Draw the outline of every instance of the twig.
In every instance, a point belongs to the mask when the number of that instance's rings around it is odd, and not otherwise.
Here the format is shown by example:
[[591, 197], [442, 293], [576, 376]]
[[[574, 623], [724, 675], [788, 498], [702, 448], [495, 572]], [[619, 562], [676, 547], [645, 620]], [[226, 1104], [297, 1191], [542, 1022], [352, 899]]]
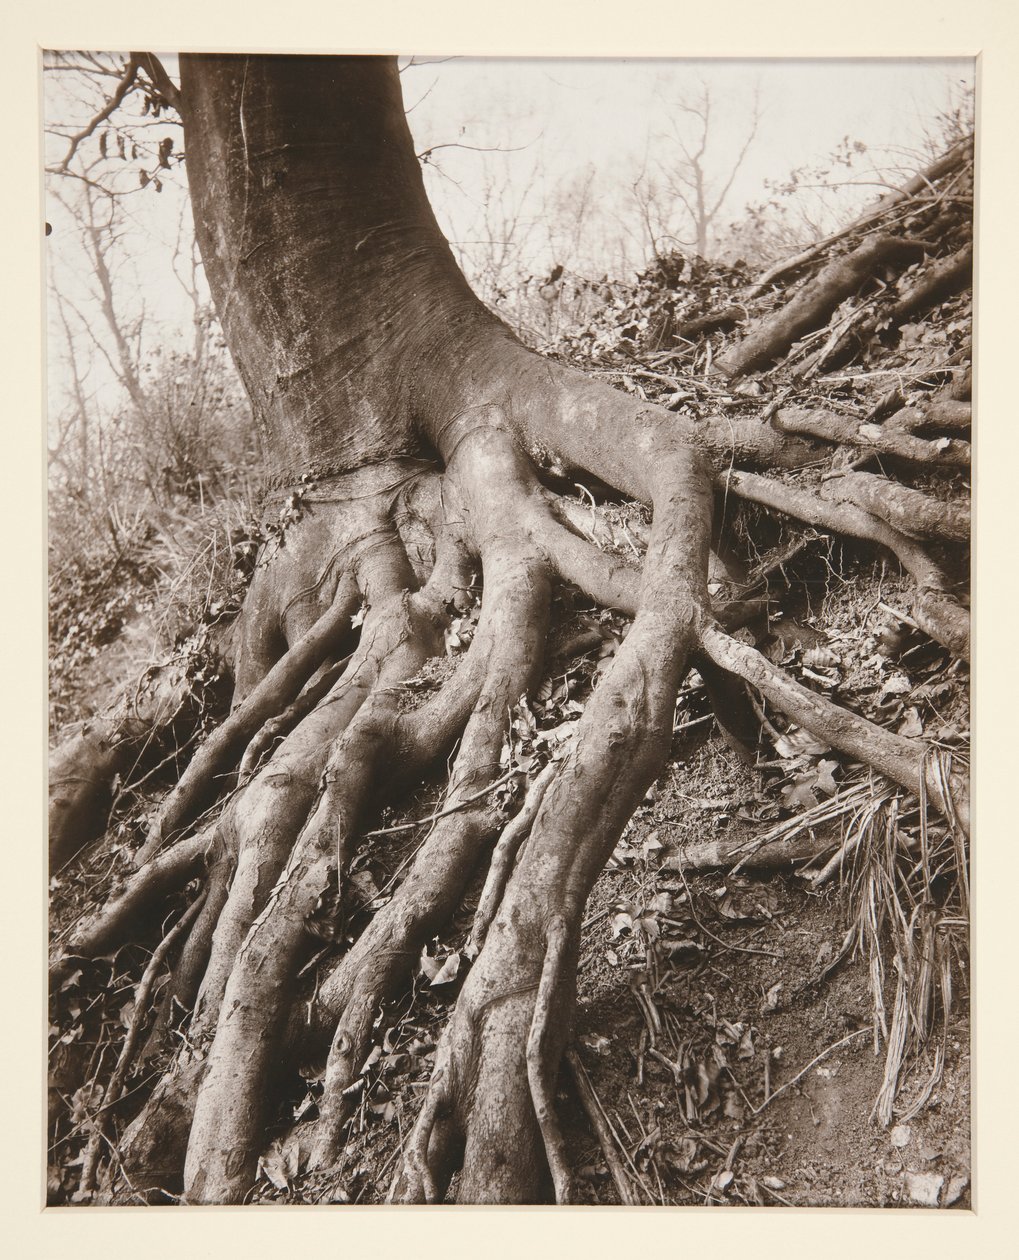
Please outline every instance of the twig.
[[132, 55], [126, 62], [116, 89], [103, 108], [79, 131], [70, 137], [68, 152], [58, 167], [48, 168], [55, 173], [63, 174], [67, 172], [71, 162], [80, 144], [94, 133], [119, 107], [134, 84], [139, 66], [136, 56]]
[[731, 944], [711, 932], [701, 921], [697, 915], [694, 905], [693, 895], [683, 869], [679, 867], [678, 872], [683, 882], [687, 895], [691, 918], [700, 931], [727, 950], [775, 958], [782, 958], [782, 954], [769, 950]]
[[514, 778], [526, 773], [520, 769], [512, 769], [497, 780], [475, 793], [464, 798], [457, 804], [421, 819], [410, 822], [377, 829], [364, 833], [364, 838], [412, 830], [463, 810], [473, 803], [494, 792]]
[[858, 1029], [822, 1051], [792, 1078], [776, 1090], [758, 1107], [752, 1109], [752, 1115], [757, 1116], [777, 1097], [800, 1080], [818, 1063], [828, 1055], [858, 1036], [871, 1033], [875, 1030], [872, 1025], [865, 1028]]
[[694, 719], [674, 725], [673, 730], [674, 734], [687, 729], [700, 725], [713, 719], [716, 715], [712, 712]]
[[621, 1203], [627, 1206], [639, 1206], [639, 1199], [635, 1196], [627, 1174], [619, 1158], [613, 1135], [586, 1070], [576, 1051], [570, 1048], [564, 1055], [573, 1075], [579, 1097], [597, 1138]]

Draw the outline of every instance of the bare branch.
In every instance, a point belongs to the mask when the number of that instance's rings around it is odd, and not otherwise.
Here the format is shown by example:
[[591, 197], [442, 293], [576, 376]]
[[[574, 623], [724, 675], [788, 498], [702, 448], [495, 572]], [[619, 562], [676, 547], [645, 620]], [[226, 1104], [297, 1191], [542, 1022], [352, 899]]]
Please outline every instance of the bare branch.
[[144, 70], [150, 81], [168, 105], [179, 111], [181, 100], [180, 91], [170, 78], [161, 62], [154, 54], [147, 52], [133, 52], [131, 56], [137, 66]]
[[125, 65], [123, 73], [117, 87], [105, 106], [89, 122], [85, 127], [71, 137], [68, 151], [60, 166], [56, 168], [56, 173], [67, 173], [71, 162], [81, 143], [95, 132], [119, 107], [135, 84], [139, 63], [133, 53]]

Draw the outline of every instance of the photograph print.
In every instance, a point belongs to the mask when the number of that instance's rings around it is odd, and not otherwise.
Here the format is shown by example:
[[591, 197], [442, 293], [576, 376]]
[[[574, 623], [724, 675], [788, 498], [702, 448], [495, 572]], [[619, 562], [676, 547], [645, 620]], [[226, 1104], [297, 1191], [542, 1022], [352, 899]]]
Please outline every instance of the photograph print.
[[805, 60], [500, 59], [51, 49], [42, 55], [50, 623], [48, 1206], [496, 1204], [961, 1209], [970, 1208], [969, 579], [975, 76], [973, 59]]

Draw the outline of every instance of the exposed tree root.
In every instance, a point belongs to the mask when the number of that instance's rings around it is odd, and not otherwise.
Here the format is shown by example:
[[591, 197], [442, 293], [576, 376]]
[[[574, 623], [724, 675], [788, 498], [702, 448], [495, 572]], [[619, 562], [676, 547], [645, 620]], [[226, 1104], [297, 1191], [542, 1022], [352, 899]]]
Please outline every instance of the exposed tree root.
[[878, 426], [822, 411], [788, 408], [776, 415], [776, 423], [785, 433], [808, 434], [836, 443], [864, 448], [918, 465], [942, 468], [969, 468], [971, 460], [970, 443], [957, 439], [941, 438], [933, 441], [918, 437], [895, 425]]
[[798, 338], [823, 324], [839, 304], [849, 297], [887, 261], [922, 256], [922, 243], [889, 236], [879, 235], [867, 239], [853, 251], [828, 265], [790, 302], [748, 335], [731, 351], [715, 362], [718, 369], [732, 378], [768, 365], [787, 351]]
[[[351, 1087], [370, 1049], [376, 1012], [405, 985], [423, 944], [453, 912], [488, 840], [502, 830], [478, 911], [473, 947], [479, 951], [437, 1055], [435, 1074], [410, 1142], [396, 1197], [430, 1202], [441, 1198], [459, 1167], [459, 1201], [532, 1201], [549, 1175], [557, 1200], [567, 1202], [571, 1187], [554, 1109], [554, 1078], [569, 1031], [573, 971], [585, 896], [628, 816], [664, 763], [672, 726], [672, 702], [690, 650], [753, 686], [801, 725], [945, 807], [965, 809], [961, 785], [952, 781], [953, 802], [940, 801], [944, 782], [925, 771], [923, 750], [814, 695], [717, 628], [706, 613], [711, 476], [697, 454], [677, 445], [648, 481], [655, 517], [640, 571], [559, 524], [577, 514], [549, 501], [513, 440], [480, 427], [458, 436], [444, 492], [447, 524], [455, 518], [484, 578], [484, 594], [476, 634], [451, 679], [424, 702], [406, 709], [403, 683], [440, 650], [448, 598], [466, 578], [457, 538], [439, 544], [433, 575], [417, 595], [405, 594], [414, 579], [383, 547], [372, 572], [376, 593], [357, 649], [329, 690], [281, 742], [209, 829], [149, 860], [75, 948], [91, 953], [127, 929], [132, 914], [196, 869], [215, 840], [229, 864], [214, 863], [209, 894], [167, 993], [185, 1010], [205, 963], [187, 1043], [120, 1146], [133, 1183], [178, 1191], [181, 1159], [188, 1202], [240, 1202], [252, 1186], [281, 1047], [295, 1044], [286, 996], [310, 944], [308, 925], [335, 935], [343, 921], [343, 880], [372, 790], [411, 781], [464, 731], [444, 809], [400, 888], [319, 988], [315, 1024], [332, 1041], [310, 1166], [328, 1168], [342, 1151]], [[551, 577], [577, 584], [605, 604], [637, 611], [634, 625], [585, 711], [566, 757], [543, 770], [508, 826], [479, 790], [496, 780], [508, 711], [539, 680]], [[832, 504], [811, 494], [808, 514], [791, 487], [732, 472], [729, 488], [784, 511], [888, 545], [923, 578], [936, 570], [902, 534], [856, 505]], [[275, 685], [277, 664], [248, 692], [252, 706]], [[488, 505], [512, 503], [513, 536]], [[294, 703], [292, 687], [273, 690], [278, 708]], [[330, 620], [335, 637], [350, 605]], [[544, 1151], [544, 1159], [518, 1157], [523, 1150]]]
[[836, 333], [820, 353], [811, 360], [810, 367], [815, 372], [821, 369], [832, 370], [847, 363], [881, 331], [898, 328], [909, 321], [925, 314], [928, 310], [966, 288], [972, 281], [972, 246], [968, 245], [957, 253], [934, 263], [890, 305], [879, 306], [872, 314], [860, 307], [857, 317]]
[[864, 472], [851, 472], [832, 477], [821, 484], [820, 492], [827, 500], [852, 504], [882, 519], [899, 532], [913, 538], [965, 542], [970, 538], [970, 510], [968, 502], [936, 500], [921, 492], [887, 478]]
[[269, 671], [202, 746], [174, 788], [165, 798], [153, 822], [148, 838], [135, 857], [141, 866], [168, 841], [178, 834], [216, 794], [215, 778], [225, 769], [232, 768], [257, 732], [272, 718], [293, 701], [311, 675], [342, 640], [359, 602], [360, 594], [352, 585], [341, 593], [333, 605]]
[[884, 519], [849, 502], [829, 502], [806, 490], [767, 479], [755, 474], [733, 472], [726, 477], [726, 485], [737, 495], [818, 526], [882, 545], [890, 549], [917, 583], [918, 593], [913, 606], [914, 618], [926, 632], [960, 656], [967, 659], [969, 651], [969, 613], [954, 600], [946, 588], [947, 580], [933, 560], [911, 539], [900, 533]]
[[570, 1203], [572, 1178], [561, 1132], [555, 1112], [555, 1078], [558, 1066], [558, 1055], [550, 1063], [545, 1047], [546, 1034], [554, 1030], [556, 1019], [554, 1007], [558, 989], [563, 979], [570, 928], [565, 920], [557, 917], [552, 920], [547, 931], [547, 951], [538, 986], [531, 1026], [527, 1040], [526, 1052], [527, 1074], [533, 1103], [554, 1187], [556, 1204]]
[[823, 255], [834, 244], [875, 224], [902, 203], [921, 194], [928, 194], [936, 182], [964, 166], [968, 158], [972, 157], [974, 140], [972, 135], [961, 140], [927, 168], [910, 179], [901, 188], [892, 191], [845, 228], [814, 243], [807, 249], [767, 270], [751, 288], [751, 295], [762, 293], [770, 286], [797, 273]]
[[802, 686], [752, 648], [711, 627], [707, 627], [701, 635], [701, 646], [716, 664], [750, 683], [777, 708], [813, 734], [853, 757], [870, 765], [918, 796], [925, 792], [936, 809], [946, 817], [957, 817], [964, 830], [968, 828], [969, 803], [968, 782], [961, 774], [951, 775], [947, 780], [932, 768], [923, 745], [906, 737], [895, 735]]
[[92, 918], [78, 926], [62, 956], [57, 962], [57, 974], [62, 974], [72, 957], [97, 957], [128, 936], [142, 915], [149, 911], [158, 898], [183, 886], [198, 870], [210, 847], [210, 836], [203, 832], [184, 841], [152, 861], [132, 876], [118, 893]]
[[502, 898], [513, 867], [521, 847], [525, 843], [546, 791], [556, 772], [556, 765], [552, 761], [537, 776], [529, 788], [522, 806], [511, 822], [505, 827], [494, 850], [466, 949], [469, 955], [476, 956], [482, 947], [493, 918]]

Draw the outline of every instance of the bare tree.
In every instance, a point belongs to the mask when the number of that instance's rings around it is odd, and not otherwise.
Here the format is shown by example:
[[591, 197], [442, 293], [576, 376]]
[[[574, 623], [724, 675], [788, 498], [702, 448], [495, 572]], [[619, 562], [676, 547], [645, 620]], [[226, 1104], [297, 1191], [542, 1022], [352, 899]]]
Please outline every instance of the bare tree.
[[709, 257], [727, 198], [758, 133], [761, 116], [759, 91], [755, 90], [741, 141], [736, 145], [718, 140], [719, 109], [710, 87], [702, 80], [696, 91], [662, 103], [669, 127], [666, 137], [674, 157], [651, 171], [645, 166], [633, 183], [633, 193], [652, 252], [657, 256], [665, 242], [694, 250], [700, 257]]

